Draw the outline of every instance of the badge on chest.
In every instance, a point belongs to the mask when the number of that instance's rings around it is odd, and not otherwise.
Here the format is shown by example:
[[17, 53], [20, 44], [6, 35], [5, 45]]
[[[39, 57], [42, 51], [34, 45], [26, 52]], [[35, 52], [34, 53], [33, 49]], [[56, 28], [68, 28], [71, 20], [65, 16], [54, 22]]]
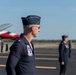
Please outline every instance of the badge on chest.
[[28, 44], [27, 47], [28, 56], [33, 56], [32, 50]]

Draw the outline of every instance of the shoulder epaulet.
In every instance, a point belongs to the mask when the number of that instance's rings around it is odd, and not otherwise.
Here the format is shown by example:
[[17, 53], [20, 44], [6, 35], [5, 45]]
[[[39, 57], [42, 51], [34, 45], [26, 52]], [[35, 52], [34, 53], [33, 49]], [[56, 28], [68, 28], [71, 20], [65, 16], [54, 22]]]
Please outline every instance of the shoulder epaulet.
[[18, 39], [18, 42], [22, 41], [20, 40], [22, 39]]
[[18, 40], [14, 41], [19, 43], [23, 40], [19, 39], [16, 39]]
[[64, 44], [62, 41], [61, 44]]

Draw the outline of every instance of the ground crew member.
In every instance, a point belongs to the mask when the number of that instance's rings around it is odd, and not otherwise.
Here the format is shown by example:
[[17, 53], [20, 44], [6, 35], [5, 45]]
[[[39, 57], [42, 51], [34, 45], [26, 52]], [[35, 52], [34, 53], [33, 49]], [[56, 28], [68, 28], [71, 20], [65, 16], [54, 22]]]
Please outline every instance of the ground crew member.
[[1, 52], [3, 52], [4, 44], [4, 42], [1, 38]]
[[71, 58], [71, 48], [72, 50], [71, 40], [68, 41], [69, 49], [69, 58]]
[[37, 36], [38, 32], [40, 32], [40, 21], [41, 17], [34, 15], [30, 15], [26, 17], [22, 17], [22, 21], [24, 30], [23, 34], [21, 34], [20, 38], [15, 41], [13, 45], [12, 45], [10, 49], [10, 53], [6, 64], [6, 69], [7, 75], [35, 75], [35, 60], [34, 47], [31, 41], [32, 41], [33, 38]]
[[62, 40], [59, 46], [59, 57], [60, 69], [60, 74], [58, 75], [65, 75], [66, 70], [68, 61], [68, 36], [67, 35], [63, 35], [62, 38]]
[[6, 50], [4, 51], [8, 51], [8, 44], [6, 44]]

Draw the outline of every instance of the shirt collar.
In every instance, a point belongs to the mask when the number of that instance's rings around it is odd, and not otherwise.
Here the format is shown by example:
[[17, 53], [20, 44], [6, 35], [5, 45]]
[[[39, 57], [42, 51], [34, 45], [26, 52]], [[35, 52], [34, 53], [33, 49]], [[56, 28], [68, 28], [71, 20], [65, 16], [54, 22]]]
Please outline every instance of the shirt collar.
[[25, 42], [23, 43], [29, 44], [29, 43], [26, 38], [25, 39], [23, 32], [20, 36], [20, 38]]

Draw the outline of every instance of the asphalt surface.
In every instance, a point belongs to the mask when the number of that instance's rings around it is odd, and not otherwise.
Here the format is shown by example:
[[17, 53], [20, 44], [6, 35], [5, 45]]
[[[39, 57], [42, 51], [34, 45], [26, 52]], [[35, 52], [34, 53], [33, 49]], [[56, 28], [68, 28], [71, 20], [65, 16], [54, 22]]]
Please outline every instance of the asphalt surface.
[[[45, 48], [37, 48], [36, 50], [35, 48], [36, 60], [36, 75], [59, 75], [59, 68], [58, 55], [58, 50], [57, 49]], [[72, 56], [69, 60], [67, 70], [66, 75], [76, 75], [76, 51], [74, 48], [72, 51], [71, 57]], [[0, 53], [0, 75], [7, 75], [5, 69], [5, 65], [7, 60], [8, 54], [9, 53]]]

